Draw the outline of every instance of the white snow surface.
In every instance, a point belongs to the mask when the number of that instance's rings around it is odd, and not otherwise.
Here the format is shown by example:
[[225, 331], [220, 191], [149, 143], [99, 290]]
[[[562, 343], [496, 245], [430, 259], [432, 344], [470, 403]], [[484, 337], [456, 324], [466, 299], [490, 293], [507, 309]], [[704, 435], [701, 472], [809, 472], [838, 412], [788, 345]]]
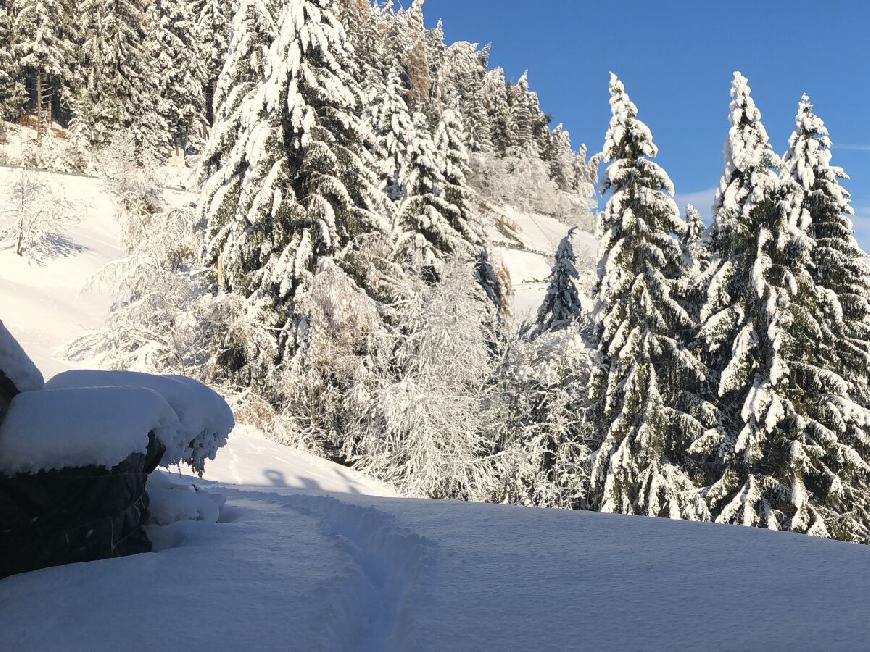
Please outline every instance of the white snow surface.
[[23, 350], [18, 342], [0, 320], [0, 369], [13, 383], [19, 391], [39, 390], [42, 386], [44, 381], [41, 373]]
[[[864, 649], [870, 636], [869, 548], [765, 530], [601, 514], [398, 498], [387, 488], [349, 470], [280, 446], [250, 428], [238, 427], [202, 479], [162, 472], [149, 481], [155, 522], [149, 530], [156, 552], [130, 557], [52, 568], [0, 580], [0, 649], [5, 650], [305, 650], [383, 650]], [[26, 350], [57, 351], [67, 340], [70, 329], [46, 329], [39, 316], [67, 325], [81, 308], [69, 302], [50, 304], [56, 290], [48, 266], [31, 270], [29, 305], [46, 304], [41, 311], [18, 316], [14, 331]], [[9, 269], [0, 264], [0, 305], [8, 312]], [[85, 319], [99, 322], [100, 313], [88, 313]], [[83, 267], [80, 253], [68, 262]], [[84, 234], [94, 221], [81, 224]]]
[[148, 443], [148, 433], [154, 431], [159, 439], [172, 441], [179, 429], [178, 417], [160, 394], [144, 388], [101, 387], [97, 388], [51, 389], [23, 392], [14, 398], [0, 426], [0, 471], [8, 475], [93, 465], [112, 468], [133, 453], [144, 453]]

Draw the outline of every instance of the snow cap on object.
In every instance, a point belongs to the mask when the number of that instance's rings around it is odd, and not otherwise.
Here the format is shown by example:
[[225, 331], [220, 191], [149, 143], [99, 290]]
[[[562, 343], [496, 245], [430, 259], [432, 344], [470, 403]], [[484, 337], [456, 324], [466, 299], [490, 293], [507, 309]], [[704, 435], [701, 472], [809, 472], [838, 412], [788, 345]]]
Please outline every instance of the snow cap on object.
[[13, 383], [19, 391], [28, 391], [41, 389], [44, 383], [43, 376], [12, 335], [0, 320], [0, 369]]
[[145, 388], [74, 388], [23, 392], [14, 398], [0, 428], [0, 472], [10, 475], [87, 466], [113, 467], [134, 453], [145, 453], [148, 442], [148, 434], [153, 431], [160, 440], [169, 439], [179, 430], [178, 417], [162, 396], [156, 392]]
[[224, 445], [230, 432], [234, 426], [234, 417], [229, 407], [221, 396], [203, 384], [184, 376], [159, 375], [122, 371], [96, 371], [76, 370], [62, 373], [52, 378], [45, 386], [50, 389], [97, 387], [147, 388], [161, 395], [177, 415], [178, 427], [176, 431], [167, 431], [158, 435], [167, 449], [160, 464], [164, 466], [184, 461], [200, 468], [206, 459], [214, 459], [218, 449]]

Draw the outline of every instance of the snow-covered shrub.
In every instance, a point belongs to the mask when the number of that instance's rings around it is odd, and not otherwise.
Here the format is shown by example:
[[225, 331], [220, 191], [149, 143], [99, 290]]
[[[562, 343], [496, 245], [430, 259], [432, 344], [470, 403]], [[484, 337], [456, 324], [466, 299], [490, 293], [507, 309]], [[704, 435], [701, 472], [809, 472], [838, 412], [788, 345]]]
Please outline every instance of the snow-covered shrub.
[[492, 424], [498, 451], [493, 458], [496, 480], [489, 499], [497, 502], [568, 509], [585, 508], [588, 489], [588, 460], [591, 450], [583, 419], [590, 372], [590, 352], [583, 338], [579, 324], [575, 322], [560, 330], [547, 332], [533, 339], [515, 335], [505, 344], [501, 361], [492, 381], [494, 387], [490, 394], [495, 417]]
[[15, 173], [10, 184], [0, 190], [0, 198], [4, 199], [0, 213], [0, 240], [13, 247], [16, 254], [38, 262], [51, 257], [66, 255], [76, 250], [78, 246], [71, 242], [64, 234], [64, 228], [80, 220], [78, 207], [67, 199], [39, 173], [23, 169]]
[[441, 283], [419, 287], [402, 308], [398, 327], [380, 335], [371, 358], [347, 400], [352, 416], [345, 456], [358, 468], [390, 482], [409, 495], [471, 499], [483, 499], [492, 483], [492, 465], [487, 459], [492, 447], [487, 438], [489, 423], [486, 393], [493, 366], [494, 334], [489, 325], [495, 323], [495, 308], [476, 281], [476, 276], [470, 264], [451, 261], [445, 266]]
[[200, 324], [195, 316], [196, 300], [200, 293], [190, 267], [197, 242], [193, 227], [193, 213], [187, 209], [153, 215], [151, 221], [143, 228], [136, 248], [132, 249], [127, 257], [111, 262], [91, 279], [90, 286], [110, 289], [114, 296], [114, 305], [103, 330], [83, 336], [69, 346], [71, 358], [79, 360], [94, 358], [103, 366], [146, 371], [187, 371], [200, 356], [209, 354], [196, 347]]
[[583, 182], [577, 190], [566, 191], [559, 188], [553, 179], [548, 164], [536, 157], [497, 157], [491, 154], [477, 152], [470, 156], [471, 171], [469, 178], [470, 185], [485, 199], [499, 205], [510, 205], [527, 212], [535, 212], [551, 216], [589, 231], [593, 230], [592, 210], [595, 206], [594, 187], [591, 182]]
[[313, 278], [310, 291], [303, 300], [300, 312], [304, 315], [305, 343], [285, 371], [281, 386], [284, 408], [282, 414], [290, 440], [286, 442], [334, 459], [340, 459], [347, 428], [346, 398], [356, 380], [371, 343], [382, 327], [383, 323], [376, 303], [331, 259], [324, 259]]
[[158, 162], [139, 153], [135, 143], [131, 137], [119, 136], [112, 141], [110, 145], [100, 151], [95, 164], [99, 173], [104, 179], [106, 189], [114, 197], [117, 207], [116, 219], [121, 223], [123, 243], [128, 252], [132, 252], [144, 237], [144, 230], [148, 228], [154, 216], [164, 210], [162, 191], [162, 180], [160, 176]]

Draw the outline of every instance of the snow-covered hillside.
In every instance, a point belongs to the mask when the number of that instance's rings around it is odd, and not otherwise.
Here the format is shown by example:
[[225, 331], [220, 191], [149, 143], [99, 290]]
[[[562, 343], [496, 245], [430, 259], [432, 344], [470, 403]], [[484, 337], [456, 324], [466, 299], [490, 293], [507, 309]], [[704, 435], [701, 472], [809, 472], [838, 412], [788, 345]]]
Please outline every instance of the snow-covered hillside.
[[[398, 498], [390, 488], [350, 470], [279, 445], [249, 427], [239, 427], [202, 479], [164, 472], [151, 485], [156, 524], [150, 528], [155, 553], [44, 570], [0, 580], [0, 650], [220, 649], [383, 650], [743, 649], [862, 648], [870, 634], [866, 580], [870, 573], [870, 551], [865, 547], [759, 530], [597, 514]], [[67, 234], [76, 245], [68, 255], [30, 266], [7, 252], [0, 254], [0, 300], [4, 319], [48, 375], [69, 366], [59, 354], [65, 341], [102, 320], [106, 302], [77, 294], [91, 272], [119, 253], [118, 232], [111, 218], [111, 204], [95, 181], [58, 176], [55, 181], [88, 204], [83, 221]], [[547, 246], [558, 238], [561, 226], [535, 217], [513, 216], [528, 235], [527, 248]]]
[[582, 213], [577, 215], [577, 219], [560, 220], [554, 217], [529, 211], [523, 211], [507, 204], [497, 205], [483, 201], [482, 213], [488, 238], [510, 272], [513, 288], [511, 311], [517, 322], [534, 315], [546, 292], [554, 254], [559, 243], [574, 225], [580, 226], [573, 239], [574, 250], [580, 262], [580, 267], [591, 272], [597, 252], [597, 243], [595, 237], [586, 224], [578, 224]]

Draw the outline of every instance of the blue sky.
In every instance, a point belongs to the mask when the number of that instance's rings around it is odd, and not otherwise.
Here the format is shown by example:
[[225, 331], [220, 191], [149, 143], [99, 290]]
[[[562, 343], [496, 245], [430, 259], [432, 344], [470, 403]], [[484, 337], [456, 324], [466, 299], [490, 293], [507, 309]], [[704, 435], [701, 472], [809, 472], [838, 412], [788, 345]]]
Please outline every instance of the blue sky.
[[870, 250], [870, 3], [860, 0], [694, 0], [591, 2], [580, 0], [426, 0], [426, 21], [430, 26], [443, 17], [447, 41], [465, 40], [493, 44], [491, 64], [501, 66], [514, 80], [528, 68], [531, 87], [539, 93], [544, 110], [570, 129], [575, 146], [586, 142], [591, 152], [600, 149], [609, 117], [607, 82], [610, 69], [619, 74], [660, 149], [659, 159], [674, 180], [681, 203], [691, 198], [706, 213], [721, 170], [732, 71], [739, 70], [748, 77], [775, 150], [783, 152], [793, 125], [798, 98], [806, 91], [829, 128], [835, 145], [834, 162], [847, 170], [856, 214], [856, 231], [865, 249]]

